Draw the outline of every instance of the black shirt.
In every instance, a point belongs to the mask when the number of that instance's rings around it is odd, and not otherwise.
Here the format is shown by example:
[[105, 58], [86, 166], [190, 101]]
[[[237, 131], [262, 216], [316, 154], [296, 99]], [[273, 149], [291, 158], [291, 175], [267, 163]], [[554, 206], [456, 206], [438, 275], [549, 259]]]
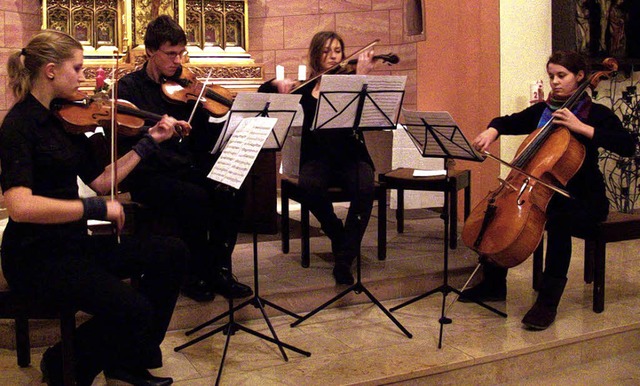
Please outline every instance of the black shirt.
[[[67, 133], [59, 119], [39, 102], [33, 95], [29, 94], [23, 101], [19, 102], [9, 111], [0, 128], [0, 161], [1, 165], [0, 182], [2, 188], [5, 192], [14, 187], [23, 187], [30, 188], [34, 195], [60, 199], [78, 199], [77, 175], [87, 184], [98, 178], [104, 169], [95, 156], [88, 138], [83, 134], [76, 135]], [[86, 221], [57, 224], [16, 223], [10, 217], [2, 241], [3, 258], [7, 253], [26, 253], [27, 248], [39, 246], [43, 251], [60, 249], [64, 245], [86, 237]]]
[[[631, 134], [623, 128], [619, 118], [607, 107], [597, 103], [593, 103], [584, 122], [594, 128], [594, 134], [592, 140], [580, 135], [573, 134], [585, 147], [586, 152], [583, 164], [567, 185], [567, 189], [575, 199], [585, 201], [585, 206], [604, 213], [608, 210], [605, 182], [598, 164], [599, 148], [603, 148], [624, 156], [632, 156], [635, 151], [635, 145]], [[488, 126], [497, 129], [500, 135], [519, 135], [532, 133], [538, 126], [539, 121], [547, 105], [543, 102], [539, 102], [517, 113], [493, 119]]]
[[[311, 130], [315, 117], [318, 101], [312, 94], [317, 81], [313, 81], [293, 92], [301, 95], [300, 104], [302, 107], [304, 115], [303, 119], [300, 161], [301, 165], [312, 160], [319, 160], [330, 164], [339, 165], [343, 163], [347, 160], [353, 161], [362, 160], [368, 163], [373, 167], [373, 163], [365, 144], [364, 139], [360, 140], [356, 138], [351, 130], [342, 129], [336, 130], [321, 129], [317, 130]], [[277, 88], [269, 81], [261, 85], [258, 91], [263, 92], [272, 93], [277, 92]]]
[[[170, 173], [190, 168], [201, 162], [210, 162], [209, 152], [213, 147], [222, 129], [223, 124], [209, 122], [210, 115], [204, 109], [199, 106], [191, 122], [193, 128], [190, 136], [181, 140], [176, 136], [161, 143], [158, 151], [142, 161], [136, 169], [128, 178], [135, 178], [135, 174], [150, 171], [164, 173]], [[132, 103], [142, 110], [162, 115], [166, 114], [180, 120], [188, 120], [194, 105], [180, 102], [174, 102], [164, 96], [161, 84], [156, 82], [147, 75], [146, 62], [142, 69], [131, 73], [118, 80], [118, 97]], [[125, 153], [139, 140], [140, 136], [128, 137], [119, 137], [119, 150], [121, 154]], [[147, 121], [148, 126], [153, 126], [155, 122]]]

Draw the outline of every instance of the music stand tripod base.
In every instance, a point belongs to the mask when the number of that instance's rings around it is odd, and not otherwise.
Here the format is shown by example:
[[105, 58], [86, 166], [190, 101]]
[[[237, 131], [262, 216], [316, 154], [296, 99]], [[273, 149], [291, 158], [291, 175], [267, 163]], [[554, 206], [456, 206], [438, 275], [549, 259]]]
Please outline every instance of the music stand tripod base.
[[[448, 166], [451, 159], [462, 159], [474, 161], [482, 161], [483, 159], [472, 147], [448, 112], [424, 112], [410, 111], [403, 109], [403, 114], [406, 121], [405, 129], [412, 139], [422, 157], [433, 157], [444, 158], [447, 187], [450, 182]], [[446, 316], [446, 297], [450, 292], [454, 292], [460, 297], [463, 293], [449, 285], [448, 280], [449, 238], [449, 221], [457, 221], [457, 219], [450, 219], [450, 194], [457, 194], [457, 190], [445, 189], [443, 213], [441, 217], [444, 221], [443, 281], [442, 285], [421, 295], [415, 297], [397, 306], [390, 308], [392, 312], [436, 293], [442, 293], [442, 300], [441, 315], [438, 321], [440, 325], [438, 348], [442, 347], [444, 324], [452, 324], [452, 319]], [[502, 317], [508, 317], [505, 313], [474, 299], [470, 299], [475, 303], [493, 312]]]

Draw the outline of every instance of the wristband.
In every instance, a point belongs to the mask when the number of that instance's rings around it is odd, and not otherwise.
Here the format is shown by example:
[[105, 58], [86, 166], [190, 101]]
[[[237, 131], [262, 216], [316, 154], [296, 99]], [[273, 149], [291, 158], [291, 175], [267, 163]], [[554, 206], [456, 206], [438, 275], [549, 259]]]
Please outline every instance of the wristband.
[[151, 135], [147, 133], [132, 147], [132, 150], [136, 152], [142, 159], [146, 158], [154, 152], [158, 146], [158, 145]]
[[105, 200], [99, 197], [91, 197], [87, 198], [83, 198], [81, 199], [83, 206], [83, 214], [82, 219], [85, 220], [91, 219], [98, 220], [106, 220], [107, 216], [107, 205]]

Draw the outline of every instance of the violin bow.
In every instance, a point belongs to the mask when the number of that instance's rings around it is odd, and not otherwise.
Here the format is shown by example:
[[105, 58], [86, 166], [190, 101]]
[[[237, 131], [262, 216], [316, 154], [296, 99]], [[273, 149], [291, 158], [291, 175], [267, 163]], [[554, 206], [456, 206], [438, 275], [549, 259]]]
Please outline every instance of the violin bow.
[[187, 123], [191, 124], [191, 120], [192, 120], [199, 102], [200, 102], [204, 93], [207, 84], [210, 79], [212, 72], [213, 68], [210, 68], [209, 72], [205, 81], [204, 83], [203, 81], [202, 87], [200, 91], [200, 93], [195, 103]]
[[[117, 82], [116, 75], [118, 71], [118, 50], [114, 49], [113, 53], [115, 61], [114, 68], [112, 73], [111, 106], [111, 163], [112, 167], [111, 174], [111, 189], [110, 196], [111, 200], [116, 200], [118, 195], [117, 188], [117, 120]], [[117, 243], [120, 244], [120, 233], [116, 226], [115, 232], [117, 239]]]
[[376, 39], [359, 50], [358, 50], [346, 57], [340, 62], [326, 70], [321, 72], [304, 82], [290, 90], [289, 93], [291, 93], [297, 90], [314, 81], [324, 75], [338, 68], [346, 66], [351, 58], [360, 54], [368, 50], [380, 42], [380, 39]]

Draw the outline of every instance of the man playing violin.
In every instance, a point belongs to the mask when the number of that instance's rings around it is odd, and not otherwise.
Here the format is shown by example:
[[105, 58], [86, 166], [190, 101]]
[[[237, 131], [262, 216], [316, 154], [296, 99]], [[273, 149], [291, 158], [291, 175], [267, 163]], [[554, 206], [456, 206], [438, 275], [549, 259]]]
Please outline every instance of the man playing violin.
[[[374, 166], [363, 138], [357, 138], [348, 130], [329, 131], [325, 130], [311, 131], [318, 101], [321, 77], [299, 88], [294, 92], [302, 95], [300, 103], [304, 112], [301, 147], [299, 184], [305, 195], [305, 201], [311, 211], [321, 224], [321, 228], [331, 240], [335, 263], [333, 274], [337, 284], [353, 284], [354, 278], [351, 272], [352, 263], [360, 251], [360, 244], [369, 221], [374, 199]], [[311, 71], [311, 79], [344, 61], [344, 40], [334, 31], [323, 31], [315, 34], [310, 44], [308, 55], [308, 60]], [[329, 187], [337, 184], [349, 193], [351, 201], [345, 223], [337, 217], [328, 194]], [[259, 88], [259, 92], [272, 92], [289, 93], [297, 83], [289, 79], [267, 81]], [[356, 74], [365, 75], [373, 69], [373, 51], [369, 50], [359, 55]]]
[[[243, 202], [241, 193], [228, 189], [206, 177], [215, 160], [215, 156], [210, 153], [221, 131], [222, 123], [214, 120], [206, 110], [198, 107], [191, 122], [193, 128], [189, 137], [181, 138], [176, 137], [162, 143], [124, 182], [133, 199], [150, 207], [163, 219], [170, 219], [171, 225], [162, 229], [183, 238], [192, 254], [182, 293], [197, 301], [208, 301], [213, 299], [216, 293], [228, 298], [240, 298], [253, 295], [251, 288], [236, 281], [230, 272], [232, 254], [236, 241]], [[193, 106], [185, 103], [176, 103], [163, 95], [162, 84], [165, 80], [180, 76], [182, 59], [186, 53], [186, 35], [182, 28], [169, 16], [163, 15], [150, 22], [147, 28], [144, 40], [148, 59], [141, 69], [125, 76], [118, 82], [119, 98], [131, 102], [141, 109], [186, 120], [190, 117]], [[126, 151], [137, 137], [120, 139], [121, 148]]]

